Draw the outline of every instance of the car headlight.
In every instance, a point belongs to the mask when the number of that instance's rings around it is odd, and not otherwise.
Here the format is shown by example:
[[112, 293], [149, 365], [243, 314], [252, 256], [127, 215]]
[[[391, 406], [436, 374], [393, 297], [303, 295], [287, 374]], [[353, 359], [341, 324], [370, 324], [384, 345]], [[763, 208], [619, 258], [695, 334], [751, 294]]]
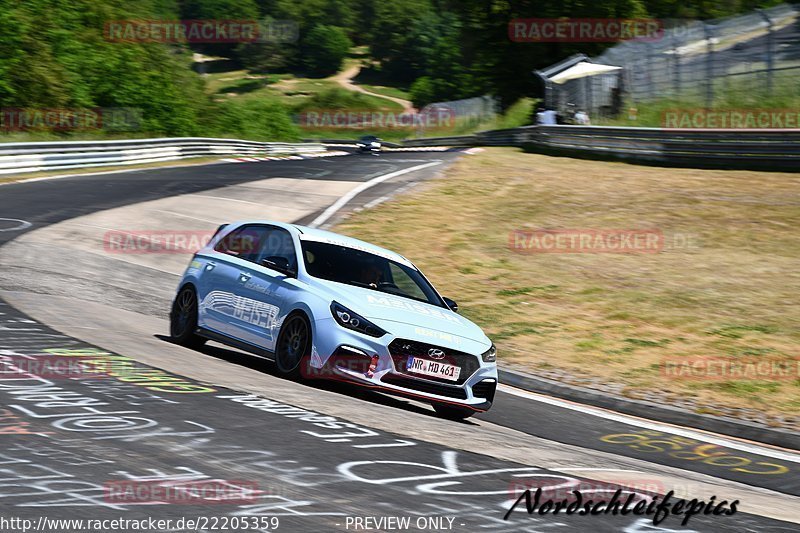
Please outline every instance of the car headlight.
[[334, 318], [339, 325], [345, 328], [359, 332], [372, 337], [382, 337], [386, 332], [372, 323], [338, 303], [334, 301], [331, 305], [331, 311]]
[[496, 362], [496, 348], [494, 344], [492, 344], [490, 348], [486, 352], [482, 354], [482, 360], [485, 362]]

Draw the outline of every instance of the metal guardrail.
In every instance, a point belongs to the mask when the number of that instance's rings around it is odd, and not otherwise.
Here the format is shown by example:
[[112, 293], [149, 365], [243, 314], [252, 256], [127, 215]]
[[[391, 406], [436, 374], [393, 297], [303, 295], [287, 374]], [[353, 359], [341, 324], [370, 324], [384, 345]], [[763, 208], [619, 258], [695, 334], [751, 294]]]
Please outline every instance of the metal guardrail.
[[[315, 143], [319, 143], [325, 146], [340, 147], [355, 147], [357, 140], [355, 139], [303, 139], [303, 142]], [[403, 146], [402, 144], [381, 140], [382, 146], [393, 148], [399, 148]]]
[[730, 168], [751, 168], [769, 170], [787, 170], [800, 171], [800, 129], [750, 129], [728, 130], [700, 129], [675, 129], [561, 125], [557, 126], [528, 126], [519, 128], [481, 132], [473, 135], [409, 140], [403, 143], [407, 146], [432, 146], [444, 144], [454, 146], [519, 146], [532, 151], [571, 156], [624, 160], [669, 166]]
[[159, 138], [112, 141], [77, 141], [53, 142], [0, 143], [0, 174], [11, 174], [41, 171], [161, 162], [199, 156], [273, 154], [326, 152], [326, 147], [318, 143], [307, 144], [271, 143], [229, 139], [203, 138]]

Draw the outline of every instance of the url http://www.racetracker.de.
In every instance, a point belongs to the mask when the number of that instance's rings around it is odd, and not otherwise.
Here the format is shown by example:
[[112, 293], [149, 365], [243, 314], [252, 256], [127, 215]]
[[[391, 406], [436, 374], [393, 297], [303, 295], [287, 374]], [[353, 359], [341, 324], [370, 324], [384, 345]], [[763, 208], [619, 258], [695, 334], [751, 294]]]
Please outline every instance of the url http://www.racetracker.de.
[[278, 530], [281, 524], [277, 516], [251, 516], [247, 517], [211, 516], [186, 517], [167, 519], [160, 519], [149, 517], [138, 519], [115, 518], [111, 519], [60, 519], [41, 516], [38, 520], [14, 517], [0, 517], [0, 531], [19, 532], [25, 533], [33, 531], [42, 533], [68, 531], [104, 532], [113, 531], [168, 531], [172, 530], [205, 531], [235, 531]]

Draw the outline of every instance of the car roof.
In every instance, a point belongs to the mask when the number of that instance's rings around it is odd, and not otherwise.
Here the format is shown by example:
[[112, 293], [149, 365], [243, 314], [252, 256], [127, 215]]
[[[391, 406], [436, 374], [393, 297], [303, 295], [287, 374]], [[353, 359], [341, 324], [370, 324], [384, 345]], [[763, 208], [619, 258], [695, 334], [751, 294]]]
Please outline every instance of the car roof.
[[283, 228], [298, 236], [302, 240], [330, 243], [368, 252], [378, 256], [386, 258], [411, 267], [416, 268], [410, 261], [403, 256], [392, 251], [351, 237], [328, 231], [301, 225], [265, 220], [257, 220], [255, 221], [240, 221], [231, 225], [240, 226], [254, 224], [260, 224], [271, 225]]
[[400, 254], [364, 241], [329, 231], [297, 225], [293, 226], [300, 231], [300, 239], [304, 240], [336, 244], [354, 249], [366, 251], [374, 254], [409, 266], [414, 266], [411, 262]]

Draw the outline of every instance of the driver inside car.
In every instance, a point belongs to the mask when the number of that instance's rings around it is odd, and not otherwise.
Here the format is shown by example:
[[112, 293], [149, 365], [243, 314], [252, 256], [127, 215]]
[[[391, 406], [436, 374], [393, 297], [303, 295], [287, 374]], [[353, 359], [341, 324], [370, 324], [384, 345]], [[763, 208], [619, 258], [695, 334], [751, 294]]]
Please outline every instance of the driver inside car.
[[378, 288], [379, 284], [383, 281], [381, 268], [377, 265], [371, 262], [362, 264], [359, 274], [359, 281], [374, 289]]

